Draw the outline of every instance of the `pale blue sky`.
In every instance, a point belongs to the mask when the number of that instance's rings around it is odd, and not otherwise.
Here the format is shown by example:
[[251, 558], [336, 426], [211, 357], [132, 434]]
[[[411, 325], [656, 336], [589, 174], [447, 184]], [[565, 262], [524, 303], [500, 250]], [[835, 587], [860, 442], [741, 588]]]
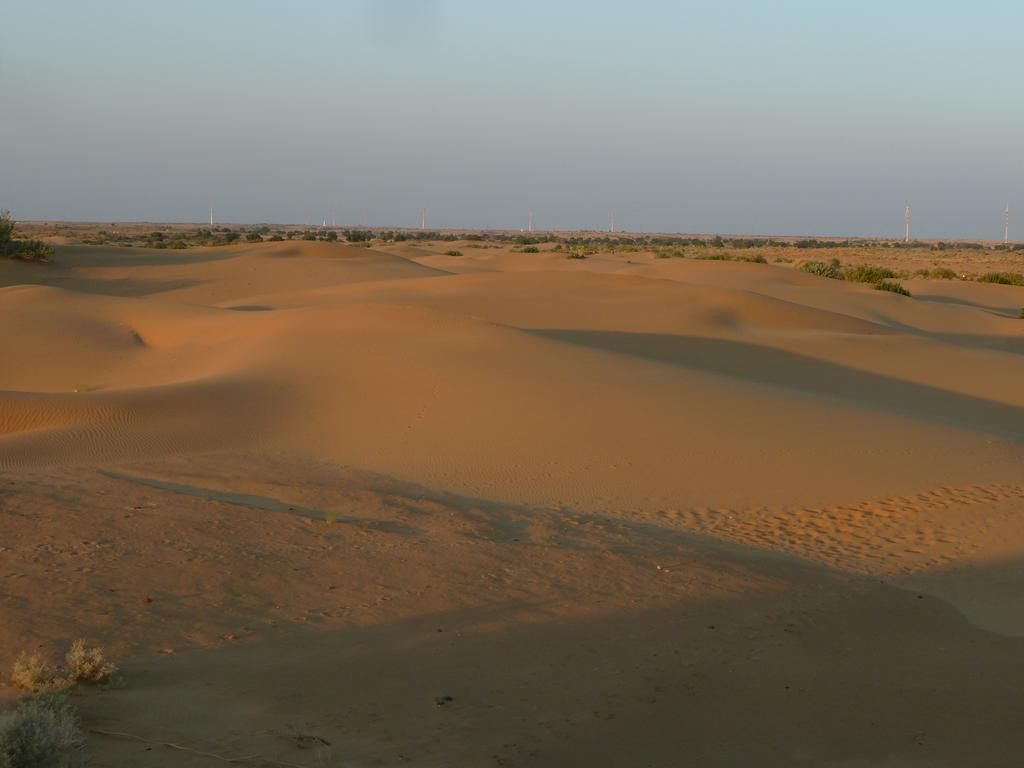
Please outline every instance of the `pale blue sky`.
[[914, 204], [914, 233], [923, 237], [1000, 238], [1004, 203], [1019, 211], [1019, 234], [1024, 240], [1024, 4], [1017, 2], [726, 0], [717, 2], [520, 0], [512, 4], [481, 0], [177, 0], [173, 2], [7, 0], [0, 29], [0, 204], [23, 218], [202, 221], [211, 202], [221, 222], [305, 222], [336, 214], [340, 223], [415, 226], [424, 205], [434, 226], [519, 228], [532, 208], [537, 228], [604, 228], [613, 207], [620, 227], [634, 230], [782, 234], [901, 235], [904, 199]]

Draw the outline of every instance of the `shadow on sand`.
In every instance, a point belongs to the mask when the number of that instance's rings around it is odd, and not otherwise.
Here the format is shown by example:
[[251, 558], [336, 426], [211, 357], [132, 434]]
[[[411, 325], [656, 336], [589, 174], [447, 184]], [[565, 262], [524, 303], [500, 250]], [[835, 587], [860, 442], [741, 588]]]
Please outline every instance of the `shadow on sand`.
[[550, 339], [600, 349], [826, 397], [842, 398], [886, 410], [993, 433], [1017, 440], [1024, 440], [1024, 409], [1017, 407], [855, 369], [785, 351], [737, 341], [661, 334], [551, 329], [530, 332]]

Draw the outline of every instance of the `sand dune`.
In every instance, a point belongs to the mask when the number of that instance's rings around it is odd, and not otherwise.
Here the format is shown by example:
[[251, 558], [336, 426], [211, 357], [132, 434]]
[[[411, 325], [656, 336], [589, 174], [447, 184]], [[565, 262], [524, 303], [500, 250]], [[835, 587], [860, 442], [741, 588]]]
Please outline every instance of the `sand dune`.
[[[840, 644], [863, 614], [894, 622], [893, 642], [921, 642], [923, 628], [943, 633], [951, 649], [992, 648], [991, 664], [1009, 649], [989, 632], [1022, 635], [1014, 590], [1021, 582], [1024, 434], [1024, 327], [1011, 310], [1024, 304], [1021, 288], [920, 280], [909, 299], [775, 265], [521, 253], [405, 245], [376, 249], [324, 243], [284, 242], [181, 251], [61, 246], [53, 265], [0, 264], [0, 480], [4, 480], [0, 561], [15, 586], [4, 593], [3, 663], [22, 635], [54, 643], [69, 622], [146, 665], [144, 651], [217, 647], [224, 670], [285, 645], [267, 626], [300, 621], [326, 625], [299, 632], [312, 650], [303, 673], [330, 664], [347, 628], [426, 648], [406, 653], [443, 653], [421, 637], [423, 627], [441, 622], [478, 633], [524, 632], [546, 648], [561, 649], [599, 630], [646, 653], [673, 654], [658, 638], [658, 625], [680, 632], [696, 666], [651, 672], [674, 692], [624, 685], [628, 694], [686, 706], [688, 693], [741, 655], [754, 676], [761, 658], [777, 670], [752, 685], [768, 706], [812, 722], [820, 695], [787, 705], [763, 687], [805, 675], [786, 628], [828, 614], [813, 651]], [[653, 761], [679, 748], [665, 719], [644, 728], [639, 700], [611, 705], [606, 688], [635, 657], [621, 648], [591, 693], [580, 688], [545, 703], [507, 698], [511, 678], [468, 694], [514, 711], [515, 735], [495, 746], [502, 720], [465, 712], [456, 726], [418, 726], [397, 698], [420, 684], [394, 679], [369, 697], [400, 712], [391, 731], [346, 709], [360, 731], [325, 725], [362, 766], [376, 760], [400, 738], [426, 765], [469, 764], [498, 748], [507, 764], [602, 764], [607, 744], [590, 724], [551, 730], [525, 720], [532, 706], [545, 723], [568, 706], [621, 714], [619, 739], [642, 738]], [[915, 725], [850, 744], [834, 729], [827, 743], [789, 733], [782, 754], [750, 744], [730, 752], [714, 714], [687, 711], [704, 729], [691, 735], [710, 764], [913, 765]], [[158, 687], [117, 694], [96, 705], [95, 717], [155, 722], [133, 709], [163, 693], [175, 668], [206, 676], [204, 655], [159, 661]], [[237, 691], [202, 706], [238, 708], [222, 728], [264, 727], [299, 694], [282, 684], [249, 700]], [[925, 764], [966, 765], [968, 729], [948, 731], [951, 710], [931, 707], [920, 728], [948, 732], [925, 751]], [[898, 677], [907, 653], [873, 634], [850, 642]], [[187, 734], [233, 747], [174, 707], [194, 694], [179, 690], [166, 707]], [[718, 652], [696, 637], [696, 628], [725, 623], [736, 631]], [[855, 667], [836, 663], [836, 682], [866, 694]], [[136, 764], [138, 753], [111, 742], [108, 764]], [[499, 663], [478, 643], [454, 641], [483, 666]], [[970, 687], [959, 674], [939, 685], [949, 703]], [[251, 639], [244, 653], [223, 648], [227, 636]], [[908, 700], [895, 692], [883, 709], [892, 717]], [[447, 674], [468, 692], [469, 669]], [[329, 687], [309, 695], [330, 710]], [[527, 651], [510, 668], [531, 669]], [[65, 585], [44, 597], [46, 579]]]

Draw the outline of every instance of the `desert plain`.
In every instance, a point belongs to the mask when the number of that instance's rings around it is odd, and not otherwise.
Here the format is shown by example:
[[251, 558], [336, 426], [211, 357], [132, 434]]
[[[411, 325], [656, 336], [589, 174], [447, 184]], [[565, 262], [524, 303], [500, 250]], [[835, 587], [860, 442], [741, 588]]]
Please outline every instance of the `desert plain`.
[[[833, 766], [837, 768], [1019, 766], [1024, 758], [1024, 287], [955, 279], [903, 278], [910, 297], [800, 271], [798, 259], [751, 261], [672, 258], [645, 249], [596, 251], [571, 260], [547, 242], [532, 251], [479, 241], [253, 242], [178, 250], [79, 244], [66, 239], [48, 265], [0, 260], [0, 677], [24, 649], [52, 655], [79, 636], [102, 646], [121, 666], [121, 680], [105, 690], [77, 694], [94, 766], [286, 765], [291, 766]], [[952, 271], [1019, 270], [1024, 254], [960, 253]], [[896, 269], [930, 267], [932, 254], [891, 250], [866, 260]]]

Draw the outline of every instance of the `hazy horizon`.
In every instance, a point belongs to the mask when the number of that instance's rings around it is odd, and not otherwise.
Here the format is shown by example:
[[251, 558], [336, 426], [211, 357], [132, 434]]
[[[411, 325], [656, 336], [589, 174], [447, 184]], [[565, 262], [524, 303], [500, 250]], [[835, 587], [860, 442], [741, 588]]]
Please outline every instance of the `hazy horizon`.
[[6, 157], [0, 181], [0, 205], [24, 220], [203, 222], [212, 203], [218, 222], [319, 224], [324, 215], [346, 225], [415, 227], [425, 206], [431, 228], [523, 229], [532, 209], [537, 230], [605, 230], [613, 208], [619, 230], [778, 235], [901, 237], [904, 201], [913, 204], [912, 237], [1001, 240], [1004, 205], [1022, 209], [1019, 228], [1011, 218], [1011, 239], [1024, 231], [1020, 126], [1024, 108], [1011, 94], [1024, 69], [1016, 50], [1024, 9], [1012, 3], [864, 2], [835, 7], [805, 1], [706, 3], [527, 2], [497, 6], [458, 0], [308, 0], [290, 5], [226, 0], [211, 10], [195, 0], [153, 9], [122, 1], [85, 4], [47, 1], [12, 4], [0, 34], [0, 139]]

